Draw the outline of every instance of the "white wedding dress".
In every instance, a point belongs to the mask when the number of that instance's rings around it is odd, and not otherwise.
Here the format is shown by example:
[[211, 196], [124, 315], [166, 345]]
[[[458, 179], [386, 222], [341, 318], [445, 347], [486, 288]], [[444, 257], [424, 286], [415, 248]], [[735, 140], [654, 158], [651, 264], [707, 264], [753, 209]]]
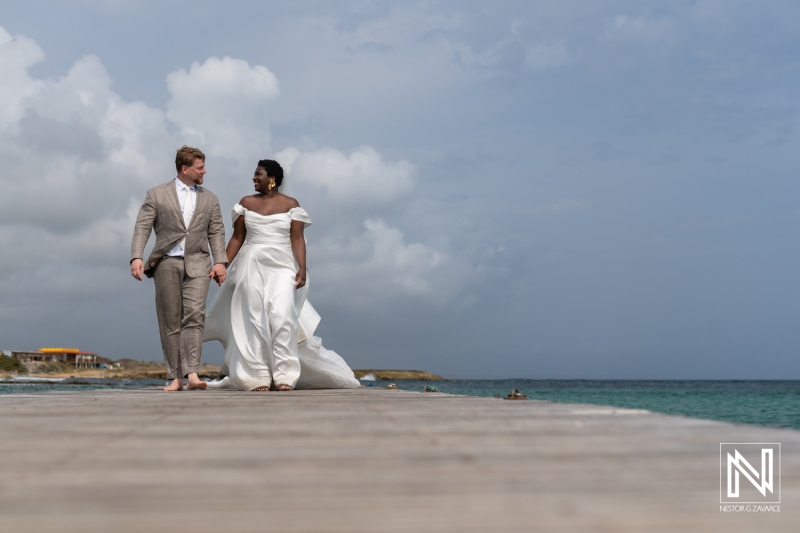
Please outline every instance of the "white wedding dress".
[[251, 390], [257, 387], [288, 385], [297, 389], [356, 388], [361, 385], [340, 355], [323, 347], [320, 338], [313, 335], [321, 318], [306, 299], [309, 283], [299, 289], [294, 288], [297, 267], [290, 242], [291, 220], [299, 220], [307, 227], [312, 223], [305, 210], [297, 206], [286, 213], [263, 216], [235, 204], [232, 215], [233, 221], [244, 215], [246, 238], [233, 264], [229, 269], [227, 279], [207, 313], [204, 341], [219, 340], [225, 348], [223, 371], [227, 376], [223, 380], [209, 383], [212, 388], [233, 387], [242, 390]]

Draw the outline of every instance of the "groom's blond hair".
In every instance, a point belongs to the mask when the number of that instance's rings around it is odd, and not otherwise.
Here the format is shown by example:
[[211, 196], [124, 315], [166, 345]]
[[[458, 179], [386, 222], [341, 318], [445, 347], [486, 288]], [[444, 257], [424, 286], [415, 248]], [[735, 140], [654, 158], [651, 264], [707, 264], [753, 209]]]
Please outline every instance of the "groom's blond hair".
[[197, 148], [184, 145], [177, 152], [175, 161], [177, 173], [180, 173], [183, 166], [190, 167], [194, 164], [195, 160], [199, 159], [205, 162], [205, 154]]

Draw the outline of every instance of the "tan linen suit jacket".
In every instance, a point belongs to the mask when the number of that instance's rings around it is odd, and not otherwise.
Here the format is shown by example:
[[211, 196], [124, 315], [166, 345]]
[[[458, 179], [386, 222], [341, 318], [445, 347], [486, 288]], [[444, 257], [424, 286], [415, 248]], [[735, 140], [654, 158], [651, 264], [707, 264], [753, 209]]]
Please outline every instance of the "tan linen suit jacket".
[[155, 230], [156, 240], [154, 247], [148, 259], [144, 263], [144, 272], [147, 277], [153, 277], [153, 269], [172, 247], [185, 237], [184, 260], [186, 275], [192, 277], [208, 276], [213, 266], [209, 251], [209, 245], [215, 263], [227, 264], [224, 225], [217, 196], [200, 185], [196, 185], [196, 207], [188, 229], [184, 222], [174, 180], [158, 186], [147, 191], [145, 200], [139, 211], [135, 225], [131, 248], [131, 261], [143, 256], [144, 248], [152, 230]]

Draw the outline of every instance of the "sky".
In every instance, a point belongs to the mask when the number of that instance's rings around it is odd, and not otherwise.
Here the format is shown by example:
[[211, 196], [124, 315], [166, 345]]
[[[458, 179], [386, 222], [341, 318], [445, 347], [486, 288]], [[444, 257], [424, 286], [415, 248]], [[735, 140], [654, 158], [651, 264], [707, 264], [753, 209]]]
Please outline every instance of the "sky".
[[[455, 378], [608, 379], [799, 379], [799, 296], [798, 98], [800, 91], [800, 4], [793, 1], [413, 1], [17, 1], [0, 0], [0, 350], [75, 347], [107, 357], [161, 360], [152, 280], [134, 281], [128, 267], [134, 220], [148, 188], [175, 178], [174, 153], [184, 143], [207, 153], [205, 185], [219, 197], [230, 237], [230, 208], [252, 190], [251, 176], [259, 159], [276, 158], [287, 171], [282, 191], [297, 198], [314, 222], [306, 231], [311, 301], [323, 318], [317, 333], [354, 368], [420, 369]], [[219, 365], [223, 351], [218, 344], [205, 344], [202, 360]]]

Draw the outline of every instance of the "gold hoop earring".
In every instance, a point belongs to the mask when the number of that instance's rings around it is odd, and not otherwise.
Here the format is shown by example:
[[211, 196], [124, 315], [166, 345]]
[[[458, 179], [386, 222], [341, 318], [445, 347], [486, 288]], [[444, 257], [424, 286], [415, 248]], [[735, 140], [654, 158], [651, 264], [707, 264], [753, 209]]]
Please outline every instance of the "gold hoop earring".
[[270, 179], [268, 185], [268, 190], [272, 191], [271, 190], [276, 187], [275, 177], [270, 177]]

